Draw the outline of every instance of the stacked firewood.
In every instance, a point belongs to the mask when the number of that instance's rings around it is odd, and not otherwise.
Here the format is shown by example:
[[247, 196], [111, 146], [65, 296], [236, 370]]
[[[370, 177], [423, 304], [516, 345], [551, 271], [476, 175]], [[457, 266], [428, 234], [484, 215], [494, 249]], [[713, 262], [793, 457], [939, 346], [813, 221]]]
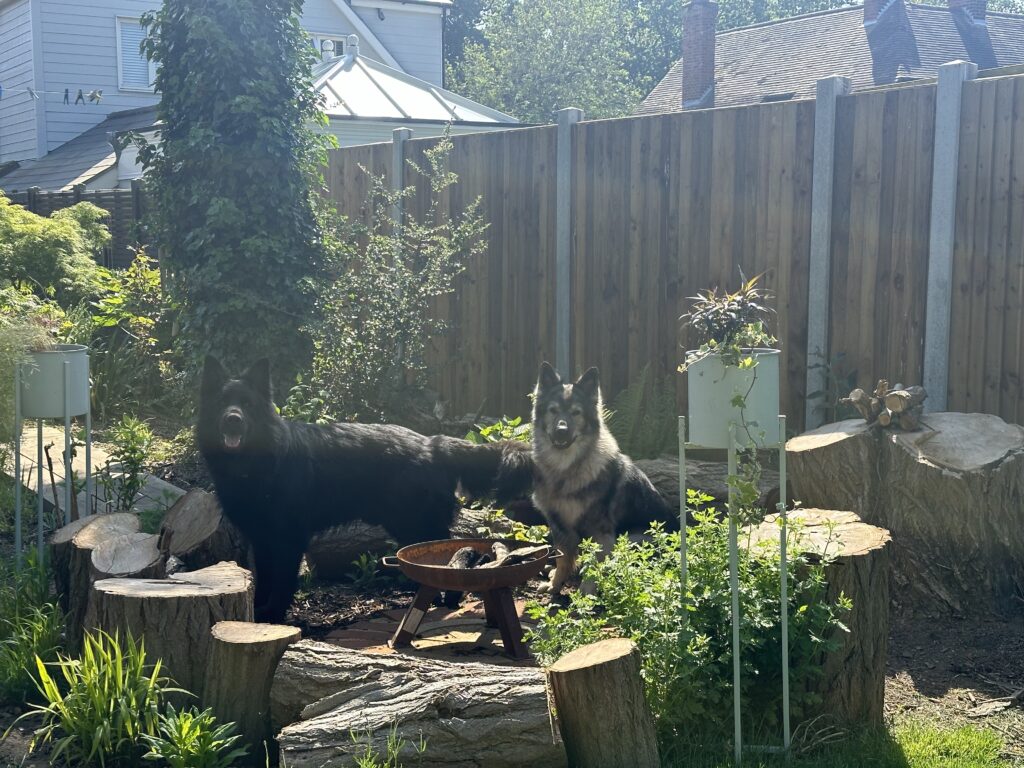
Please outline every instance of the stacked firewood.
[[873, 392], [869, 394], [860, 388], [853, 389], [848, 397], [841, 399], [839, 403], [851, 405], [861, 414], [868, 424], [899, 429], [905, 431], [916, 431], [920, 429], [924, 401], [927, 397], [927, 392], [922, 386], [905, 386], [898, 383], [894, 386], [890, 386], [888, 380], [882, 378], [877, 384]]

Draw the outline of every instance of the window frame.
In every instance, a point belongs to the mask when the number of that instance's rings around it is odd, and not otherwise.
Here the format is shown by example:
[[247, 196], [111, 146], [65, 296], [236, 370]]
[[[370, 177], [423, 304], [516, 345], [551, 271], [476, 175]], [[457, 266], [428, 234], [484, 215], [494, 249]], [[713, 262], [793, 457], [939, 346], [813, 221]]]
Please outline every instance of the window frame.
[[132, 23], [141, 27], [141, 21], [140, 17], [117, 15], [115, 19], [116, 47], [116, 60], [118, 87], [120, 91], [143, 93], [155, 93], [156, 63], [151, 60], [146, 60], [151, 84], [143, 86], [125, 83], [123, 61], [124, 45], [122, 39], [122, 23]]

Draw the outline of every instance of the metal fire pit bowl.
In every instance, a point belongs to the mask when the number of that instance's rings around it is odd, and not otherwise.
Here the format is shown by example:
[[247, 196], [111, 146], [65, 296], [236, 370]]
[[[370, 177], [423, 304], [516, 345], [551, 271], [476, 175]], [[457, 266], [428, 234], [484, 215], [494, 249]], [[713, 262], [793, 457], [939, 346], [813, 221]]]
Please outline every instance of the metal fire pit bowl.
[[469, 592], [484, 592], [521, 585], [539, 574], [551, 556], [551, 547], [547, 548], [535, 558], [518, 564], [488, 568], [453, 568], [446, 566], [456, 551], [468, 546], [481, 553], [490, 553], [495, 542], [506, 544], [510, 551], [527, 546], [541, 546], [519, 541], [500, 539], [450, 539], [410, 545], [399, 549], [395, 556], [383, 558], [383, 564], [388, 567], [397, 567], [410, 579], [435, 590]]
[[506, 652], [516, 659], [530, 658], [523, 640], [523, 631], [516, 610], [511, 588], [524, 583], [540, 573], [546, 563], [554, 556], [550, 547], [546, 547], [537, 557], [522, 563], [491, 568], [451, 568], [446, 565], [460, 548], [471, 547], [480, 553], [490, 553], [495, 542], [500, 541], [512, 550], [528, 545], [523, 542], [501, 539], [451, 539], [411, 545], [402, 548], [392, 557], [385, 557], [382, 561], [385, 566], [400, 569], [404, 575], [420, 584], [417, 594], [388, 645], [394, 648], [409, 646], [434, 598], [442, 591], [483, 593], [487, 625], [499, 629]]

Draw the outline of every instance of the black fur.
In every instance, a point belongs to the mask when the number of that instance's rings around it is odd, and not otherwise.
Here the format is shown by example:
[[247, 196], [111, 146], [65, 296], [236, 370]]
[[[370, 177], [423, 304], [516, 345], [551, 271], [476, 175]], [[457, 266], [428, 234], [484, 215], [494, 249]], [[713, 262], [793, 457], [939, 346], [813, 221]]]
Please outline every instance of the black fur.
[[238, 378], [230, 378], [216, 359], [209, 356], [204, 367], [197, 434], [199, 447], [212, 476], [223, 511], [251, 541], [255, 558], [257, 620], [281, 622], [294, 594], [301, 558], [313, 534], [340, 523], [361, 519], [384, 526], [401, 545], [446, 538], [458, 506], [455, 496], [457, 485], [472, 496], [514, 496], [528, 489], [531, 480], [529, 446], [512, 442], [478, 445], [445, 436], [427, 437], [400, 426], [345, 423], [324, 426], [288, 421], [278, 416], [272, 401], [269, 365], [262, 359]]

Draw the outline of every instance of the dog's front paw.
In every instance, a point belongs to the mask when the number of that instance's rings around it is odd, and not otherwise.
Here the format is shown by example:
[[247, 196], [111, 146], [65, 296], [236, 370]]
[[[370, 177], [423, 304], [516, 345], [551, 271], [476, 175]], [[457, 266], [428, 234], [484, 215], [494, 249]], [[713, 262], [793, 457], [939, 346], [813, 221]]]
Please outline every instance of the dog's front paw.
[[558, 582], [553, 578], [551, 580], [542, 584], [539, 588], [539, 592], [546, 594], [550, 594], [554, 595], [559, 593], [562, 587], [562, 583]]

